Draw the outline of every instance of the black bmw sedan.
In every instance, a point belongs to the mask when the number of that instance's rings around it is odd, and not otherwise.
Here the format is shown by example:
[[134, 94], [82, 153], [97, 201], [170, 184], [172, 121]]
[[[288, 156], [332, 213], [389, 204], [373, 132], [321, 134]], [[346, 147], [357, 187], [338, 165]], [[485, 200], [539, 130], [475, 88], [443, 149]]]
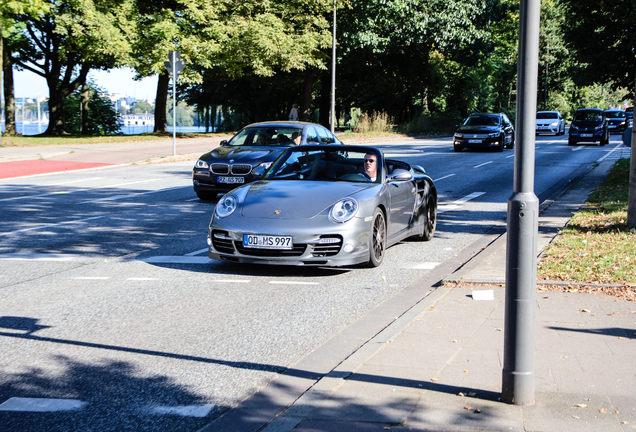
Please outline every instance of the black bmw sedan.
[[202, 155], [195, 164], [192, 175], [194, 191], [201, 200], [212, 200], [220, 193], [225, 193], [243, 184], [249, 183], [261, 178], [265, 171], [288, 147], [307, 144], [342, 144], [329, 130], [320, 125], [302, 122], [279, 121], [281, 122], [267, 122], [250, 124], [242, 129], [229, 140], [220, 142], [220, 147]]
[[454, 135], [454, 151], [459, 152], [465, 148], [486, 149], [493, 149], [500, 152], [507, 148], [513, 149], [514, 143], [514, 127], [505, 113], [493, 113], [491, 114], [473, 114], [466, 119], [458, 128]]

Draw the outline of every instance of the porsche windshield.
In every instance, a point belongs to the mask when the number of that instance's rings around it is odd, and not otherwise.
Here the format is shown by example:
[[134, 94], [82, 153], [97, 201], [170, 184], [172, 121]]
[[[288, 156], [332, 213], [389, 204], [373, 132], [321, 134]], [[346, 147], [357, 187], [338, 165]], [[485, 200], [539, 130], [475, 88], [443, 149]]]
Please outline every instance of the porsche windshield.
[[381, 159], [379, 153], [371, 152], [357, 152], [338, 150], [315, 150], [303, 151], [302, 146], [292, 151], [288, 151], [271, 166], [264, 178], [268, 180], [278, 179], [297, 180], [305, 180], [309, 181], [316, 180], [340, 181], [359, 182], [380, 182], [382, 170], [380, 164]]
[[302, 129], [295, 127], [277, 127], [251, 127], [242, 129], [239, 133], [230, 140], [227, 145], [232, 146], [291, 146], [295, 145], [293, 139], [302, 133]]

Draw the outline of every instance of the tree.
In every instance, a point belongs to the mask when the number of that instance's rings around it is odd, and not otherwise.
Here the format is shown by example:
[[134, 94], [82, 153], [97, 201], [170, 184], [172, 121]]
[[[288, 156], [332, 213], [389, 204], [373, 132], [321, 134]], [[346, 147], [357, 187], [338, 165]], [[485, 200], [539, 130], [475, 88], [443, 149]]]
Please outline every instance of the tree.
[[130, 3], [125, 0], [109, 0], [97, 2], [86, 0], [75, 2], [59, 2], [47, 0], [45, 4], [48, 8], [44, 14], [28, 10], [13, 11], [6, 14], [7, 17], [24, 24], [23, 34], [28, 41], [28, 45], [13, 54], [14, 65], [28, 70], [46, 79], [49, 90], [49, 126], [44, 134], [57, 135], [65, 133], [63, 118], [63, 106], [66, 98], [85, 83], [89, 71], [95, 69], [108, 69], [125, 64], [130, 51], [127, 40], [120, 28], [125, 28], [130, 25]]
[[[565, 34], [569, 44], [574, 50], [578, 59], [581, 63], [580, 74], [576, 77], [578, 83], [586, 84], [593, 83], [610, 84], [612, 89], [625, 88], [629, 90], [626, 98], [634, 98], [636, 87], [636, 69], [634, 65], [634, 54], [636, 50], [636, 9], [630, 0], [604, 0], [600, 1], [584, 0], [563, 0], [569, 18]], [[636, 228], [636, 146], [632, 142], [628, 212], [628, 225]]]
[[88, 82], [83, 89], [76, 89], [67, 99], [63, 108], [63, 118], [66, 132], [73, 134], [94, 135], [111, 135], [120, 133], [119, 117], [116, 112], [110, 99], [104, 96], [104, 91], [92, 82]]
[[324, 68], [321, 61], [323, 54], [321, 50], [330, 46], [329, 24], [323, 17], [323, 12], [330, 11], [334, 4], [329, 0], [272, 2], [265, 0], [237, 3], [202, 0], [178, 0], [170, 1], [136, 0], [136, 28], [128, 33], [130, 43], [133, 48], [132, 64], [140, 78], [159, 73], [155, 112], [155, 131], [166, 131], [166, 105], [169, 82], [164, 63], [168, 58], [168, 51], [180, 51], [185, 67], [179, 83], [190, 85], [202, 83], [205, 76], [215, 80], [230, 80], [245, 76], [272, 76], [277, 73], [295, 70], [304, 70], [311, 67]]
[[586, 85], [595, 83], [610, 84], [613, 89], [620, 88], [629, 88], [629, 93], [626, 97], [634, 98], [635, 73], [634, 66], [634, 53], [636, 49], [636, 10], [632, 2], [627, 0], [605, 0], [601, 1], [583, 0], [562, 0], [568, 19], [564, 22], [565, 28], [564, 36], [570, 48], [574, 51], [576, 58], [580, 63], [578, 73], [575, 77], [577, 84]]

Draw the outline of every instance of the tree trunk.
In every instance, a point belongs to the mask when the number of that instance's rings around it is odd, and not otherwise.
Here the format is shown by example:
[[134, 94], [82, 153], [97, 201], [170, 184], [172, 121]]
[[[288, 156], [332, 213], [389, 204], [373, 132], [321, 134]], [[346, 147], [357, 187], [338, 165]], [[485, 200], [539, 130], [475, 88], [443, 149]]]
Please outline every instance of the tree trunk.
[[18, 135], [15, 122], [15, 111], [14, 88], [13, 73], [12, 64], [10, 60], [10, 54], [7, 49], [3, 49], [3, 62], [4, 84], [3, 86], [5, 103], [5, 136], [16, 136]]
[[155, 121], [154, 132], [167, 132], [167, 97], [169, 81], [170, 78], [168, 74], [163, 73], [159, 75], [155, 105]]
[[89, 134], [89, 103], [91, 91], [85, 83], [82, 86], [80, 103], [81, 121], [81, 134], [85, 135]]
[[49, 91], [50, 95], [49, 100], [49, 123], [46, 131], [45, 132], [46, 135], [65, 135], [63, 113], [63, 104], [66, 97], [59, 88], [59, 86], [49, 84]]
[[314, 81], [316, 73], [314, 70], [306, 70], [305, 77], [303, 87], [303, 91], [300, 109], [300, 120], [302, 121], [311, 122], [311, 114], [312, 94]]

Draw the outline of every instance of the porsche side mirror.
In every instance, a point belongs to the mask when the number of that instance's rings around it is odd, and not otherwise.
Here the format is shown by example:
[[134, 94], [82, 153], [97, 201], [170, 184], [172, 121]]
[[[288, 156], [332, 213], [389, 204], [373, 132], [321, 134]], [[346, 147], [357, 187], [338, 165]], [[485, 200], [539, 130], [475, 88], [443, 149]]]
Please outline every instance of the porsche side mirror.
[[387, 178], [388, 181], [396, 181], [401, 182], [408, 181], [412, 180], [413, 176], [410, 171], [409, 171], [402, 169], [395, 169]]
[[224, 146], [227, 145], [228, 141], [227, 140], [223, 140], [220, 142], [220, 146]]

